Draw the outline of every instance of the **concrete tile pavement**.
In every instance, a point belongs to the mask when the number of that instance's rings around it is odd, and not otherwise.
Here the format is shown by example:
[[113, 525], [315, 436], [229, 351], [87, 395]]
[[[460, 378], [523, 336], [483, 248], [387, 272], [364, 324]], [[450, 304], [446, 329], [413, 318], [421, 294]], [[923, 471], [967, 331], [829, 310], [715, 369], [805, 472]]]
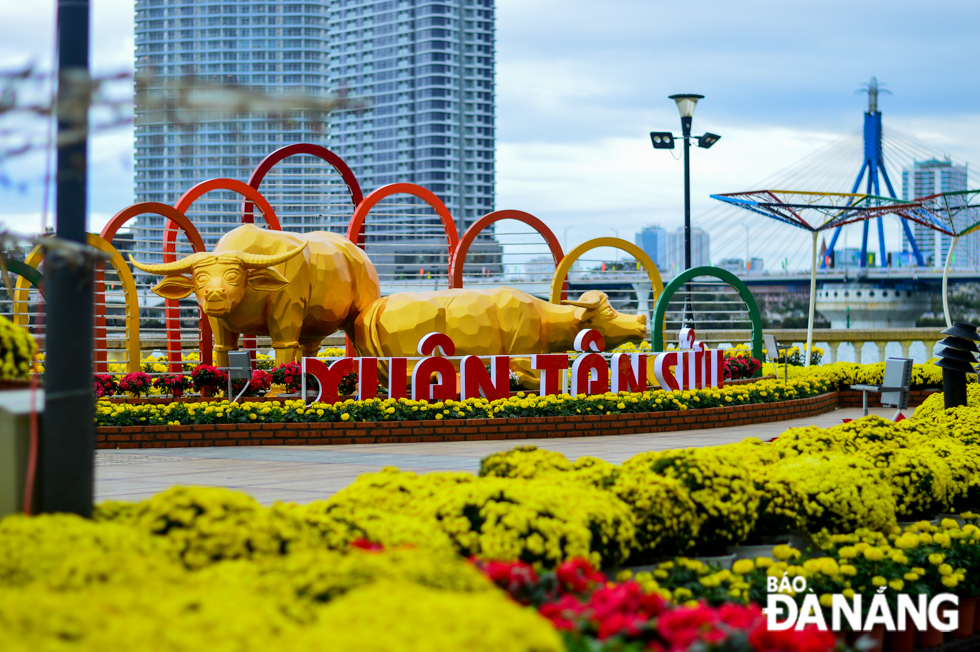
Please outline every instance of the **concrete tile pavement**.
[[[124, 450], [99, 450], [96, 455], [96, 499], [137, 501], [175, 485], [219, 486], [242, 491], [269, 505], [276, 501], [307, 502], [332, 495], [352, 482], [358, 475], [390, 466], [413, 472], [451, 471], [478, 472], [480, 458], [491, 453], [521, 445], [532, 445], [562, 453], [571, 459], [589, 455], [617, 464], [641, 452], [676, 448], [710, 446], [740, 441], [746, 437], [773, 438], [788, 428], [809, 425], [827, 427], [841, 423], [841, 419], [861, 417], [861, 409], [842, 409], [815, 417], [735, 427], [685, 431], [671, 434], [656, 433], [580, 438], [497, 441], [286, 447], [234, 447]], [[870, 412], [891, 419], [893, 410], [881, 408]]]

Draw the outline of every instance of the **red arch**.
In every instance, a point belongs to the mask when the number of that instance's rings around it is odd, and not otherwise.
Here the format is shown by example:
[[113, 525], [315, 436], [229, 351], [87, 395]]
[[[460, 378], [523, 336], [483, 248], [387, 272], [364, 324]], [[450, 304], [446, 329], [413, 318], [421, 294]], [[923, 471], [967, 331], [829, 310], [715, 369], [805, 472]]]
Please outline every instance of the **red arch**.
[[[470, 247], [480, 233], [490, 224], [503, 220], [510, 219], [522, 222], [532, 227], [544, 238], [549, 247], [556, 266], [560, 263], [564, 256], [560, 243], [549, 227], [536, 217], [528, 213], [517, 210], [501, 210], [486, 214], [471, 225], [463, 235], [458, 244], [452, 252], [450, 258], [449, 272], [450, 278], [450, 288], [463, 288], [463, 270], [466, 256]], [[562, 300], [567, 299], [568, 284], [566, 280], [562, 293]]]
[[[358, 203], [348, 227], [347, 238], [364, 250], [365, 244], [363, 226], [366, 218], [371, 209], [384, 198], [396, 194], [408, 194], [421, 199], [427, 203], [435, 210], [443, 224], [448, 242], [448, 253], [451, 259], [452, 254], [458, 243], [458, 234], [454, 220], [447, 207], [434, 193], [423, 187], [410, 183], [394, 183], [376, 189]], [[348, 356], [354, 355], [354, 347], [348, 338], [346, 349]]]
[[[205, 250], [203, 239], [193, 223], [179, 210], [169, 205], [157, 202], [141, 202], [125, 208], [112, 217], [99, 235], [110, 244], [120, 228], [133, 218], [143, 214], [156, 214], [168, 218], [169, 222], [165, 231], [165, 239], [168, 234], [172, 234], [175, 241], [176, 231], [170, 226], [174, 224], [183, 230], [195, 252]], [[178, 306], [176, 301], [166, 300], [167, 343], [170, 372], [181, 373], [181, 349]], [[107, 368], [104, 349], [106, 335], [105, 322], [104, 289], [98, 289], [96, 295], [96, 371], [105, 372]], [[203, 364], [212, 364], [212, 336], [209, 320], [201, 313], [200, 318], [200, 344]]]
[[[185, 193], [174, 206], [184, 212], [199, 198], [206, 193], [215, 190], [230, 190], [244, 196], [242, 223], [253, 223], [254, 219], [252, 213], [253, 206], [257, 203], [270, 229], [281, 231], [281, 226], [275, 213], [271, 206], [256, 188], [237, 180], [220, 178], [205, 181], [197, 184]], [[175, 235], [168, 231], [165, 235], [169, 238], [165, 243], [164, 252], [164, 261], [175, 260]], [[242, 346], [247, 349], [255, 349], [255, 338], [251, 336], [244, 336]], [[169, 337], [169, 319], [168, 321], [168, 339]], [[209, 350], [211, 345], [209, 340]], [[248, 213], [243, 212], [247, 209]]]
[[423, 200], [434, 209], [442, 221], [448, 242], [448, 252], [451, 256], [458, 243], [458, 234], [454, 220], [445, 204], [434, 193], [423, 187], [410, 183], [394, 183], [379, 188], [373, 191], [357, 205], [348, 228], [347, 238], [363, 249], [365, 241], [363, 230], [364, 221], [372, 208], [383, 199], [394, 194], [408, 194]]
[[[308, 143], [297, 143], [285, 146], [273, 152], [263, 159], [256, 167], [249, 178], [248, 185], [258, 190], [265, 177], [274, 166], [286, 158], [296, 155], [311, 155], [317, 157], [333, 166], [336, 171], [340, 173], [347, 186], [350, 193], [353, 207], [357, 207], [363, 199], [363, 194], [355, 175], [343, 159], [329, 149], [319, 145]], [[243, 222], [251, 223], [253, 219], [253, 202], [246, 199], [243, 205]]]
[[[200, 182], [184, 193], [173, 207], [184, 214], [196, 200], [208, 192], [215, 190], [226, 190], [238, 193], [254, 204], [258, 204], [269, 227], [274, 230], [282, 230], [277, 217], [269, 202], [256, 189], [249, 185], [234, 179], [218, 178]], [[247, 222], [243, 216], [243, 223]]]

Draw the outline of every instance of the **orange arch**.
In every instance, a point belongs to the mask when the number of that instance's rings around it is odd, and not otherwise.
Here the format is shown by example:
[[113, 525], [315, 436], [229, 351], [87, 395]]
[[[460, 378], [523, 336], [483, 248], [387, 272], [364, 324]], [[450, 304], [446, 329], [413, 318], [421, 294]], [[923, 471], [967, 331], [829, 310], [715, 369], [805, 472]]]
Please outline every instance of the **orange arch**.
[[454, 220], [445, 204], [433, 193], [427, 189], [412, 183], [394, 183], [379, 188], [373, 191], [357, 205], [348, 228], [347, 237], [353, 242], [363, 249], [365, 242], [363, 227], [366, 218], [371, 209], [384, 198], [396, 194], [408, 194], [423, 200], [435, 210], [443, 224], [448, 242], [448, 254], [451, 256], [458, 243], [458, 234]]
[[[244, 197], [243, 206], [242, 223], [254, 223], [253, 208], [257, 203], [270, 229], [281, 231], [281, 225], [271, 206], [265, 198], [256, 188], [237, 180], [220, 178], [205, 181], [197, 184], [185, 193], [177, 202], [174, 207], [184, 213], [199, 198], [206, 193], [215, 190], [227, 190], [236, 192]], [[164, 250], [164, 262], [175, 260], [175, 233], [167, 232]], [[251, 336], [244, 336], [243, 347], [248, 348], [255, 348], [255, 338]], [[170, 330], [170, 322], [168, 318], [168, 341]], [[209, 348], [211, 344], [209, 324]]]
[[[465, 232], [450, 256], [450, 288], [463, 288], [463, 273], [465, 258], [470, 247], [480, 233], [489, 225], [499, 221], [509, 219], [519, 221], [532, 227], [543, 237], [548, 245], [557, 268], [564, 256], [560, 243], [554, 233], [538, 218], [526, 212], [517, 210], [502, 210], [488, 213], [472, 224]], [[562, 295], [562, 300], [567, 299], [567, 280]]]
[[[351, 197], [352, 207], [356, 207], [363, 200], [363, 194], [355, 175], [343, 159], [335, 153], [323, 146], [309, 143], [295, 143], [278, 149], [267, 156], [256, 166], [249, 178], [248, 185], [258, 190], [265, 177], [274, 166], [286, 158], [296, 155], [308, 155], [315, 156], [328, 163], [340, 174], [347, 186]], [[253, 222], [253, 203], [249, 200], [245, 200], [243, 207], [243, 222]]]
[[[195, 252], [205, 250], [203, 239], [193, 223], [179, 210], [169, 205], [157, 202], [141, 202], [125, 208], [112, 217], [103, 229], [100, 235], [105, 241], [111, 243], [119, 229], [134, 217], [143, 214], [156, 214], [167, 218], [169, 222], [165, 231], [165, 240], [170, 233], [175, 243], [176, 231], [171, 228], [171, 223], [183, 230]], [[178, 303], [172, 300], [166, 300], [166, 316], [168, 357], [171, 372], [178, 373], [182, 370]], [[104, 302], [104, 290], [99, 289], [96, 298], [96, 349], [104, 349], [106, 336], [104, 307], [100, 307]], [[202, 362], [209, 365], [212, 361], [212, 339], [210, 323], [203, 313], [200, 317], [200, 330]], [[106, 362], [104, 352], [96, 352], [96, 371], [106, 371]]]
[[226, 190], [238, 193], [253, 204], [257, 203], [269, 227], [275, 230], [282, 230], [277, 217], [271, 206], [258, 190], [243, 182], [234, 179], [218, 178], [204, 181], [197, 184], [187, 191], [178, 200], [173, 207], [185, 214], [192, 204], [203, 195], [214, 190]]
[[[438, 196], [425, 188], [411, 183], [395, 183], [378, 188], [372, 192], [359, 203], [355, 209], [348, 227], [347, 238], [364, 250], [365, 244], [363, 226], [366, 218], [371, 209], [384, 198], [396, 194], [408, 194], [421, 199], [430, 205], [436, 212], [442, 222], [448, 241], [448, 253], [450, 258], [458, 243], [458, 234], [454, 220], [448, 209]], [[348, 357], [355, 354], [352, 342], [348, 339], [346, 348]]]
[[[308, 143], [294, 143], [280, 148], [269, 154], [258, 164], [249, 177], [248, 185], [258, 190], [266, 176], [278, 163], [289, 157], [297, 155], [308, 155], [317, 157], [329, 164], [340, 174], [348, 188], [352, 203], [352, 211], [363, 199], [363, 194], [356, 177], [351, 169], [339, 155], [320, 145]], [[254, 203], [246, 198], [243, 202], [242, 223], [253, 223]], [[244, 335], [242, 347], [246, 349], [252, 349], [254, 357], [255, 343], [255, 337], [250, 335]], [[348, 343], [348, 350], [353, 351], [352, 344]]]

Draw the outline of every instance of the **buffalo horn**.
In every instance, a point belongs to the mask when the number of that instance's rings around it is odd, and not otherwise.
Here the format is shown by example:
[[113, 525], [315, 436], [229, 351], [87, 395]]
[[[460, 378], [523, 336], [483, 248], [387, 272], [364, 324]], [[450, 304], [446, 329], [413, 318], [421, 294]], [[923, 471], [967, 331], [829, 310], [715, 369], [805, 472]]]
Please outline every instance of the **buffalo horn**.
[[178, 260], [170, 263], [162, 263], [154, 264], [137, 262], [130, 253], [129, 260], [134, 267], [140, 270], [151, 274], [162, 275], [169, 275], [180, 274], [193, 268], [194, 265], [213, 255], [207, 252], [196, 252]]
[[266, 255], [250, 254], [241, 254], [241, 259], [243, 266], [247, 269], [256, 269], [274, 266], [284, 262], [290, 259], [301, 252], [306, 248], [307, 244], [306, 242], [291, 250], [281, 254]]

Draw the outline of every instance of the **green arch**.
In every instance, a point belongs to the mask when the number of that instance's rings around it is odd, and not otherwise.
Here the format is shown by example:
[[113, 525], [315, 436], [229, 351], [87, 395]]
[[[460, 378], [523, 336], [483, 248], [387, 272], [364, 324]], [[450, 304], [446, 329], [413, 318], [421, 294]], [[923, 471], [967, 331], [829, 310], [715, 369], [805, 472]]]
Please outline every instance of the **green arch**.
[[22, 277], [43, 294], [44, 294], [44, 278], [43, 274], [33, 267], [19, 260], [4, 260], [3, 263], [7, 270]]
[[[657, 301], [654, 310], [654, 320], [651, 327], [652, 347], [653, 351], [663, 351], [664, 343], [663, 339], [664, 327], [664, 321], [668, 304], [674, 295], [684, 284], [697, 277], [706, 276], [715, 277], [735, 288], [748, 308], [750, 319], [752, 323], [752, 356], [762, 361], [762, 327], [761, 316], [755, 299], [745, 284], [739, 278], [729, 271], [715, 267], [704, 266], [686, 270], [671, 280], [664, 289]], [[760, 369], [754, 376], [761, 376]]]

